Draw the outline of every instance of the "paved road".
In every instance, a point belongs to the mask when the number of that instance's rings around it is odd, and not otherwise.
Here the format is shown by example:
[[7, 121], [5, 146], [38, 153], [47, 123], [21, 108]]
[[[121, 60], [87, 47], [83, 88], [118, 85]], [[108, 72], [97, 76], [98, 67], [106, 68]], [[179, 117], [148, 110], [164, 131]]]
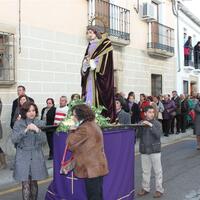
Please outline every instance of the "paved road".
[[[200, 194], [198, 197], [197, 192], [200, 193], [200, 151], [195, 150], [196, 145], [195, 141], [189, 140], [191, 141], [183, 141], [163, 148], [162, 159], [163, 165], [165, 194], [162, 198], [162, 200], [182, 200], [186, 199], [196, 200], [200, 200]], [[140, 187], [141, 177], [141, 167], [140, 162], [137, 158], [136, 165], [136, 186], [137, 192]], [[152, 192], [145, 197], [141, 198], [137, 198], [135, 199], [151, 200], [154, 192], [154, 177], [152, 177]], [[192, 196], [196, 196], [196, 198], [192, 198]]]
[[[164, 179], [165, 194], [162, 198], [162, 200], [186, 200], [186, 196], [188, 197], [187, 200], [200, 200], [200, 195], [198, 196], [198, 192], [200, 193], [200, 152], [196, 151], [195, 146], [195, 140], [189, 140], [187, 141], [183, 141], [163, 148], [162, 159], [163, 163]], [[141, 173], [140, 156], [136, 156], [136, 191], [140, 188], [141, 177]], [[4, 195], [0, 195], [0, 200], [21, 200], [21, 192], [20, 190]], [[49, 180], [47, 183], [40, 185], [39, 190], [39, 196], [38, 200], [44, 200], [45, 193], [49, 184]], [[137, 200], [141, 199], [142, 200], [151, 200], [154, 192], [154, 178], [152, 175], [152, 189], [151, 193], [146, 196], [142, 198], [136, 198]], [[197, 196], [193, 199], [192, 196]]]

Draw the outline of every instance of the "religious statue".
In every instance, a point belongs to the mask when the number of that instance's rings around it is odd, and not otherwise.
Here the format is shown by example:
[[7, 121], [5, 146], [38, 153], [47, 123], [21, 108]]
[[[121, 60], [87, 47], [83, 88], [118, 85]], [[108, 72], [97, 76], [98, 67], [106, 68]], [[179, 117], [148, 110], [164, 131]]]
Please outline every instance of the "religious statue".
[[114, 81], [113, 58], [113, 48], [111, 42], [105, 35], [106, 34], [101, 34], [100, 30], [95, 26], [89, 26], [87, 29], [87, 34], [89, 41], [84, 58], [82, 63], [81, 74], [82, 79], [81, 82], [82, 92], [82, 96], [87, 104], [92, 105], [97, 107], [99, 106], [103, 106], [107, 109], [102, 113], [105, 117], [109, 117], [112, 122], [115, 118], [115, 112], [114, 89]]

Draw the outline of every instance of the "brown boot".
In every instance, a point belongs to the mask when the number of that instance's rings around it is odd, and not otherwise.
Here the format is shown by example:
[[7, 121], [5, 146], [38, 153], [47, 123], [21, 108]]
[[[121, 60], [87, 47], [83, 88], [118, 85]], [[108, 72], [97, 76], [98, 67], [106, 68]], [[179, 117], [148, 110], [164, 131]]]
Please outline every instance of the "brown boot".
[[158, 191], [156, 191], [153, 197], [154, 198], [159, 198], [164, 194]]
[[141, 189], [140, 193], [139, 191], [137, 195], [140, 197], [144, 196], [150, 193], [148, 192], [143, 189]]
[[7, 167], [7, 165], [5, 155], [4, 153], [0, 153], [0, 160], [1, 166], [0, 164], [0, 169], [6, 169]]

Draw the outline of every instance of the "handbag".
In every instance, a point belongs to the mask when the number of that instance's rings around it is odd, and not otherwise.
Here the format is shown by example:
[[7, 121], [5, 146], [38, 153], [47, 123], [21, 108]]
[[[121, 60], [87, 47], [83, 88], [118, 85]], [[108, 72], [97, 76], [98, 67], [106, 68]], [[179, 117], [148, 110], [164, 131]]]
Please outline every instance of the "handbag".
[[191, 117], [192, 121], [195, 121], [196, 114], [194, 110], [192, 110], [187, 114]]
[[75, 161], [73, 156], [69, 157], [71, 158], [65, 161], [66, 156], [68, 149], [69, 151], [68, 145], [69, 144], [67, 144], [64, 151], [63, 157], [61, 163], [60, 174], [62, 175], [66, 175], [75, 168]]
[[190, 53], [190, 49], [187, 47], [185, 47], [184, 50], [184, 55], [189, 55]]
[[173, 117], [177, 116], [176, 115], [176, 111], [174, 111], [169, 114]]
[[160, 112], [158, 112], [158, 119], [161, 120], [163, 119], [162, 113]]

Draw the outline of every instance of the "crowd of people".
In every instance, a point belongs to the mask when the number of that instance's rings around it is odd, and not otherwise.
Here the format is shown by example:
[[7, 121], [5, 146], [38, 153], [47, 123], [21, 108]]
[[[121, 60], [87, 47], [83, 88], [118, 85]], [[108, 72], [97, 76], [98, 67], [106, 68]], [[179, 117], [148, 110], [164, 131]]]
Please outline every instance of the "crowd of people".
[[[46, 98], [46, 106], [39, 112], [37, 106], [32, 98], [26, 95], [25, 87], [20, 85], [17, 89], [18, 97], [13, 102], [11, 116], [10, 126], [13, 131], [11, 136], [16, 152], [16, 157], [13, 169], [14, 169], [14, 178], [22, 182], [23, 199], [27, 199], [31, 196], [37, 199], [38, 188], [37, 181], [46, 178], [48, 174], [46, 168], [45, 159], [42, 150], [42, 146], [45, 142], [47, 137], [49, 149], [49, 160], [53, 160], [53, 130], [46, 131], [45, 135], [40, 128], [45, 125], [57, 125], [67, 116], [68, 110], [68, 101], [66, 96], [61, 96], [59, 100], [59, 104], [56, 108], [54, 98]], [[159, 180], [162, 179], [162, 171], [160, 157], [160, 146], [152, 149], [153, 157], [148, 157], [145, 149], [141, 145], [145, 146], [146, 139], [142, 133], [148, 131], [152, 132], [153, 131], [159, 141], [162, 134], [167, 137], [171, 134], [178, 134], [185, 133], [187, 128], [192, 127], [197, 138], [197, 149], [200, 150], [200, 95], [194, 96], [190, 96], [182, 94], [178, 95], [176, 91], [173, 91], [171, 95], [169, 94], [157, 96], [147, 96], [144, 94], [140, 94], [140, 98], [137, 102], [134, 92], [130, 92], [127, 97], [122, 93], [115, 93], [115, 99], [116, 123], [123, 124], [137, 124], [142, 122], [148, 124], [150, 126], [155, 125], [156, 129], [143, 129], [137, 132], [140, 139], [140, 152], [145, 155], [142, 156], [143, 170], [148, 170], [148, 176], [142, 176], [146, 184], [143, 184], [143, 190], [138, 194], [142, 196], [148, 193], [149, 189], [149, 185], [147, 183], [150, 176], [150, 167], [145, 166], [146, 161], [152, 158], [152, 163], [158, 167], [156, 172]], [[5, 155], [2, 149], [0, 148], [0, 159], [1, 169], [6, 167]], [[164, 191], [161, 181], [157, 183], [158, 187], [156, 196], [160, 196]], [[82, 98], [79, 94], [72, 94], [70, 101]], [[94, 183], [87, 179], [88, 189]], [[107, 167], [103, 170], [101, 175], [106, 174]], [[102, 180], [100, 176], [98, 176], [97, 182]], [[155, 142], [155, 137], [152, 137], [152, 142]], [[40, 113], [40, 119], [38, 117]], [[157, 152], [157, 158], [155, 156]], [[80, 110], [75, 111], [79, 112]], [[86, 109], [90, 108], [82, 108]]]
[[[130, 92], [127, 98], [121, 93], [116, 94], [117, 101], [120, 100], [122, 106], [121, 110], [126, 113], [129, 113], [131, 120], [132, 125], [133, 124], [145, 119], [144, 114], [144, 108], [150, 105], [154, 107], [155, 118], [161, 122], [164, 136], [168, 137], [171, 134], [178, 134], [186, 132], [187, 128], [192, 127], [196, 128], [195, 123], [196, 122], [195, 118], [198, 114], [197, 107], [200, 99], [200, 95], [192, 96], [182, 94], [178, 95], [176, 91], [172, 91], [171, 95], [169, 94], [157, 96], [147, 96], [144, 94], [140, 94], [140, 99], [137, 103], [134, 92]], [[123, 118], [120, 115], [119, 118]], [[194, 131], [195, 133], [195, 128]]]
[[[197, 109], [200, 95], [192, 96], [182, 94], [179, 96], [176, 91], [172, 91], [171, 95], [169, 94], [157, 96], [147, 96], [144, 94], [140, 94], [140, 98], [137, 102], [134, 92], [129, 92], [127, 97], [122, 93], [116, 93], [115, 96], [116, 123], [123, 124], [135, 124], [145, 119], [144, 112], [145, 107], [149, 106], [153, 106], [155, 115], [155, 119], [159, 120], [162, 125], [162, 130], [163, 134], [167, 137], [171, 134], [176, 134], [185, 133], [187, 128], [192, 127], [196, 133], [195, 129], [198, 128], [195, 124], [195, 112], [198, 117], [198, 112], [195, 108]], [[59, 106], [55, 107], [55, 102], [53, 98], [47, 98], [46, 102], [46, 106], [41, 111], [40, 119], [46, 122], [46, 125], [57, 125], [66, 117], [68, 110], [68, 102], [66, 96], [61, 96], [59, 100]], [[26, 91], [24, 86], [18, 86], [17, 90], [18, 96], [13, 102], [11, 116], [10, 126], [13, 130], [14, 123], [20, 119], [21, 119], [21, 108], [25, 102], [35, 102], [32, 98], [27, 96], [25, 93]], [[49, 147], [49, 160], [53, 159], [53, 136], [52, 131], [47, 131], [46, 134]], [[80, 94], [72, 94], [70, 101], [81, 98]], [[198, 147], [200, 149], [200, 140], [197, 135]]]
[[[144, 94], [140, 94], [140, 101], [138, 102], [136, 101], [134, 92], [129, 92], [127, 99], [123, 93], [116, 94], [116, 107], [117, 115], [119, 122], [124, 123], [128, 119], [127, 114], [131, 120], [131, 123], [141, 123], [147, 125], [147, 127], [142, 127], [137, 129], [137, 133], [139, 138], [139, 151], [141, 154], [142, 180], [142, 187], [138, 194], [139, 197], [145, 196], [150, 193], [150, 189], [151, 172], [153, 167], [155, 178], [155, 183], [156, 191], [153, 198], [160, 198], [164, 194], [163, 181], [163, 174], [161, 160], [161, 135], [163, 134], [167, 137], [171, 134], [176, 134], [185, 133], [187, 128], [191, 126], [194, 130], [194, 134], [196, 134], [197, 142], [197, 150], [200, 150], [200, 98], [199, 94], [196, 96], [190, 96], [182, 94], [179, 96], [176, 91], [172, 91], [172, 95], [169, 94], [157, 96], [147, 96]], [[118, 112], [118, 101], [122, 102], [121, 103], [121, 108]]]

